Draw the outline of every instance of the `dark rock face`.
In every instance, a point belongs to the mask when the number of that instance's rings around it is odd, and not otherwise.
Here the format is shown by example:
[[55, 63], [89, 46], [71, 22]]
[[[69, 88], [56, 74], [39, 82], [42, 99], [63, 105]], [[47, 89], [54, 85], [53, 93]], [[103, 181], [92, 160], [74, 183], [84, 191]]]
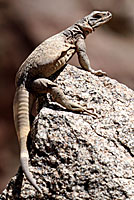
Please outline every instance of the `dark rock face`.
[[84, 104], [89, 108], [93, 106], [99, 117], [95, 118], [85, 113], [73, 113], [66, 110], [55, 103], [51, 102], [47, 108], [43, 107], [34, 121], [28, 140], [28, 145], [30, 154], [29, 169], [33, 173], [34, 177], [44, 193], [44, 196], [39, 196], [36, 190], [28, 183], [20, 168], [16, 177], [13, 177], [5, 190], [0, 197], [1, 200], [14, 199], [51, 199], [58, 200], [62, 199], [93, 200], [112, 200], [123, 200], [127, 199], [132, 200], [134, 197], [134, 180], [133, 176], [134, 156], [134, 113], [133, 109], [134, 105], [134, 94], [132, 90], [114, 80], [107, 77], [103, 77], [99, 78], [84, 71], [68, 65], [66, 69], [61, 74], [56, 82], [58, 82], [70, 99], [78, 102], [82, 105]]

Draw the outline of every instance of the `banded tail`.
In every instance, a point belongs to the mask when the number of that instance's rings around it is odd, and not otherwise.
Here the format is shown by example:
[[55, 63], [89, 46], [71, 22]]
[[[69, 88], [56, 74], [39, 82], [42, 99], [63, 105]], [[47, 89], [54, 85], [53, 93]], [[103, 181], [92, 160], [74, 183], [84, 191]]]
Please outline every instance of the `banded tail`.
[[27, 139], [30, 129], [29, 112], [29, 93], [24, 86], [19, 86], [21, 87], [17, 88], [14, 99], [13, 105], [14, 119], [16, 131], [17, 133], [20, 146], [20, 160], [22, 168], [22, 169], [30, 183], [41, 193], [42, 193], [41, 189], [37, 186], [36, 182], [32, 175], [32, 174], [29, 170], [28, 162], [29, 156], [27, 148]]

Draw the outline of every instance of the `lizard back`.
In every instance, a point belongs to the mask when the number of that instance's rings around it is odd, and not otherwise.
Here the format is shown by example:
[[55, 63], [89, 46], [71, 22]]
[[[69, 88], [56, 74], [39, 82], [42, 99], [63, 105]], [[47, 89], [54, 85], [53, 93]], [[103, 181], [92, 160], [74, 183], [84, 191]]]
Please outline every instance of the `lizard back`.
[[46, 40], [39, 45], [28, 57], [22, 64], [19, 69], [16, 75], [16, 85], [19, 86], [27, 81], [27, 79], [33, 79], [39, 77], [44, 77], [48, 78], [58, 70], [69, 61], [76, 51], [76, 49], [75, 44], [68, 42], [65, 40], [65, 36], [60, 35], [62, 34], [58, 34], [56, 35], [51, 37]]

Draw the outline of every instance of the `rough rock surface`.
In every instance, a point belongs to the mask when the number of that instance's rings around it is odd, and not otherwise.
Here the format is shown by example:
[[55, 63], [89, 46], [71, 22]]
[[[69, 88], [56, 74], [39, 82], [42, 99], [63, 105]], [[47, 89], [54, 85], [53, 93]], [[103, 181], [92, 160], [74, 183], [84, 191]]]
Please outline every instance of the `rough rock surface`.
[[69, 98], [80, 103], [81, 105], [85, 104], [88, 108], [93, 107], [100, 118], [95, 118], [85, 113], [81, 114], [69, 112], [57, 104], [52, 102], [47, 107], [43, 107], [35, 118], [30, 135], [28, 139], [28, 143], [30, 154], [29, 168], [37, 182], [44, 192], [44, 197], [39, 196], [37, 192], [29, 183], [23, 175], [21, 168], [18, 171], [17, 175], [13, 177], [7, 187], [3, 192], [0, 199], [5, 200], [9, 199], [12, 200], [19, 199], [64, 200], [68, 199], [72, 200], [112, 200], [130, 200], [134, 199], [134, 108], [134, 92], [130, 89], [114, 80], [107, 77], [97, 77], [81, 69], [78, 69], [73, 66], [68, 65], [56, 80]]
[[[0, 194], [3, 190], [10, 179], [16, 171], [19, 165], [19, 156], [16, 134], [13, 121], [12, 104], [15, 91], [15, 86], [14, 82], [16, 73], [19, 67], [26, 58], [35, 48], [35, 47], [45, 39], [63, 30], [73, 24], [79, 19], [88, 14], [94, 10], [108, 10], [113, 14], [113, 18], [106, 24], [97, 30], [86, 39], [87, 52], [93, 67], [101, 66], [103, 70], [107, 72], [110, 76], [119, 81], [134, 89], [134, 45], [134, 0], [83, 0], [37, 0], [0, 0]], [[74, 56], [71, 60], [72, 65], [77, 65], [77, 56]]]

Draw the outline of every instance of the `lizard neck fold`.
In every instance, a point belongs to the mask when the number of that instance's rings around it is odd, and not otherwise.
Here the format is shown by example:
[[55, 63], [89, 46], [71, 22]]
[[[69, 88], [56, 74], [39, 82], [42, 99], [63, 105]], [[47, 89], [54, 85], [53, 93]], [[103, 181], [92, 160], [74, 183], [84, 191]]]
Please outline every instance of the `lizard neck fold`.
[[77, 41], [77, 39], [81, 37], [81, 38], [85, 39], [87, 34], [86, 34], [78, 24], [74, 24], [74, 25], [70, 27], [63, 31], [63, 35], [65, 36], [68, 41], [73, 39], [73, 42]]

